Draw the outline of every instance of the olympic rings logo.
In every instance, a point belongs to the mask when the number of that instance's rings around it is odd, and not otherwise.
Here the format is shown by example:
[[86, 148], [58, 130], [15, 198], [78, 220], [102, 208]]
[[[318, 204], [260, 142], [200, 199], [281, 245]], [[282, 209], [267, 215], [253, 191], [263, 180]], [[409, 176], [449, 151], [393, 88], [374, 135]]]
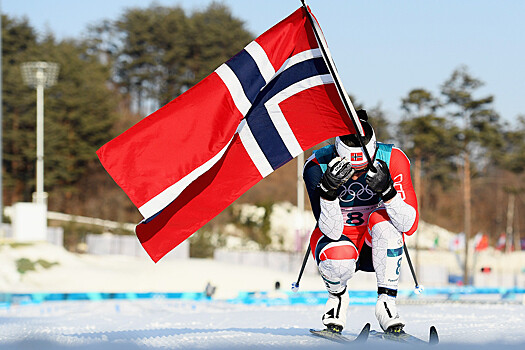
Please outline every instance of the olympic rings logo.
[[353, 182], [347, 187], [344, 185], [342, 185], [343, 190], [339, 196], [339, 199], [343, 202], [351, 202], [356, 198], [362, 201], [366, 201], [371, 199], [376, 194], [367, 186], [369, 185], [364, 186], [364, 185], [358, 182]]

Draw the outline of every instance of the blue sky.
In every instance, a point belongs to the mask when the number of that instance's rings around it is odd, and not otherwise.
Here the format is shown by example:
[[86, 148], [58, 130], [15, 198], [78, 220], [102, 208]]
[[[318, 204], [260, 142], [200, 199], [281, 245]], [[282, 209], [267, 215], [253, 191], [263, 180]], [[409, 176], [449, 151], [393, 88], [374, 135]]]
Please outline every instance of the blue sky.
[[[495, 107], [504, 120], [511, 122], [520, 114], [525, 115], [525, 24], [523, 17], [525, 11], [525, 1], [515, 0], [496, 1], [478, 0], [405, 0], [401, 1], [306, 0], [320, 22], [339, 72], [346, 88], [358, 101], [369, 108], [380, 105], [390, 120], [397, 121], [401, 117], [400, 100], [413, 88], [424, 88], [438, 94], [440, 85], [450, 76], [453, 70], [461, 65], [466, 65], [472, 75], [486, 83], [478, 92], [477, 97], [495, 95]], [[89, 24], [95, 24], [104, 19], [117, 19], [127, 7], [148, 7], [152, 1], [128, 0], [93, 0], [85, 1], [63, 0], [0, 0], [2, 13], [16, 17], [26, 16], [32, 25], [41, 33], [52, 31], [58, 39], [72, 37], [81, 38]], [[258, 36], [302, 5], [299, 0], [223, 0], [231, 9], [234, 15], [244, 21], [247, 29]], [[207, 7], [211, 0], [156, 0], [156, 4], [167, 6], [180, 5], [189, 12]]]

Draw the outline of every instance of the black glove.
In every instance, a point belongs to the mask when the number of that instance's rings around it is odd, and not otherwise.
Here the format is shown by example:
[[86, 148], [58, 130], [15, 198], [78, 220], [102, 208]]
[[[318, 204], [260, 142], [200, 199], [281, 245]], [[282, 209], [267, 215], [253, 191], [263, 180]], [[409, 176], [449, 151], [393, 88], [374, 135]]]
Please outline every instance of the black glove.
[[366, 181], [370, 189], [376, 193], [380, 193], [383, 201], [387, 201], [393, 198], [397, 193], [387, 165], [383, 160], [377, 160], [374, 162], [375, 172], [373, 168], [372, 168], [367, 172], [366, 177]]
[[348, 160], [344, 158], [336, 157], [328, 164], [328, 167], [321, 180], [317, 188], [319, 193], [321, 197], [327, 200], [334, 201], [337, 197], [337, 191], [339, 187], [349, 180], [355, 171]]

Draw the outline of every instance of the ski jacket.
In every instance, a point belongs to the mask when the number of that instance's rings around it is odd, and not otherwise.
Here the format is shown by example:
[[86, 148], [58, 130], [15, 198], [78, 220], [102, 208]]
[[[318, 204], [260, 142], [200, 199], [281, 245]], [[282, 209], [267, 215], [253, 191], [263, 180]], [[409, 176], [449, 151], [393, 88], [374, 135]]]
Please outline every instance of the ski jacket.
[[[391, 144], [377, 143], [377, 151], [374, 159], [384, 160], [388, 166], [397, 194], [391, 202], [396, 204], [395, 210], [390, 210], [382, 201], [380, 195], [373, 192], [366, 183], [366, 175], [362, 175], [356, 180], [350, 179], [338, 189], [338, 202], [344, 225], [344, 234], [350, 237], [355, 243], [363, 241], [362, 236], [368, 232], [368, 218], [372, 212], [385, 207], [392, 222], [400, 232], [409, 235], [413, 234], [417, 228], [419, 214], [417, 208], [417, 200], [410, 176], [410, 163], [405, 153]], [[314, 152], [306, 162], [303, 171], [303, 177], [309, 197], [314, 216], [319, 223], [322, 207], [321, 198], [316, 188], [321, 180], [329, 162], [338, 155], [332, 144]]]

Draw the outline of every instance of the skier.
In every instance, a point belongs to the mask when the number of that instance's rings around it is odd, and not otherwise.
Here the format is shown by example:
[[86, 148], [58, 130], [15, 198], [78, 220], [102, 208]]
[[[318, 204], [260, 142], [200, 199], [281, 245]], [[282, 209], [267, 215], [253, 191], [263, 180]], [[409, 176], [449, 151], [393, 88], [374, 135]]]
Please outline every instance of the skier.
[[378, 292], [375, 315], [384, 332], [401, 332], [405, 322], [399, 315], [396, 306], [396, 299], [405, 234], [410, 235], [417, 229], [418, 221], [417, 200], [411, 181], [409, 160], [401, 150], [390, 144], [376, 142], [376, 136], [364, 110], [359, 110], [358, 115], [365, 132], [364, 143], [376, 169], [370, 168], [356, 135], [337, 136], [334, 144], [315, 151], [305, 164], [303, 176], [317, 225], [310, 238], [310, 247], [329, 294], [322, 320], [328, 331], [340, 333], [345, 326], [349, 296], [346, 289], [347, 283], [358, 270], [376, 273]]

